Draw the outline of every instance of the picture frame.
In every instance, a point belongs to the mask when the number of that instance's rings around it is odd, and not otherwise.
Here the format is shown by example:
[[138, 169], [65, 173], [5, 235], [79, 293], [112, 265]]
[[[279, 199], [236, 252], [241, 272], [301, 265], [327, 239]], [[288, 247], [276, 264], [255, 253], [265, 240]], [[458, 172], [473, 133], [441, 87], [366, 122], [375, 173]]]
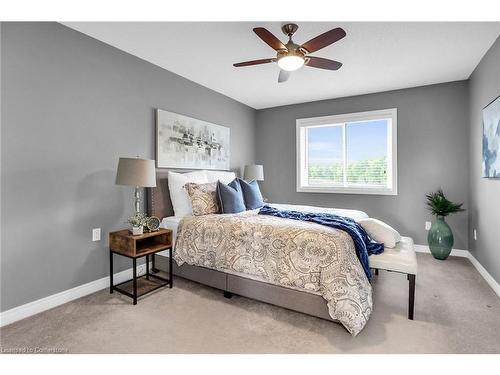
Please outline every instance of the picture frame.
[[500, 95], [483, 108], [482, 115], [483, 130], [482, 143], [482, 177], [487, 178], [500, 178]]
[[173, 112], [160, 109], [156, 109], [156, 160], [157, 168], [190, 169], [230, 170], [230, 129], [226, 127]]

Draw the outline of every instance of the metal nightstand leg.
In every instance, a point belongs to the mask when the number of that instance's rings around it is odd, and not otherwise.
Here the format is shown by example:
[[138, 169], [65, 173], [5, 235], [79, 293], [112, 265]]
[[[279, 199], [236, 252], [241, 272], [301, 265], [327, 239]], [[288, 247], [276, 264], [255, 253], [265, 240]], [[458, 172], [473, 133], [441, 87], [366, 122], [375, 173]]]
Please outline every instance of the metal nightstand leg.
[[133, 258], [133, 304], [136, 305], [137, 303], [137, 272], [136, 267], [137, 263], [136, 258]]
[[170, 282], [169, 283], [169, 288], [172, 288], [173, 286], [173, 272], [172, 259], [172, 247], [170, 247], [169, 252], [169, 278]]
[[151, 271], [154, 273], [158, 273], [159, 271], [160, 270], [155, 267], [155, 255], [157, 254], [152, 254], [152, 266]]
[[113, 252], [111, 251], [109, 252], [110, 258], [110, 294], [113, 294]]

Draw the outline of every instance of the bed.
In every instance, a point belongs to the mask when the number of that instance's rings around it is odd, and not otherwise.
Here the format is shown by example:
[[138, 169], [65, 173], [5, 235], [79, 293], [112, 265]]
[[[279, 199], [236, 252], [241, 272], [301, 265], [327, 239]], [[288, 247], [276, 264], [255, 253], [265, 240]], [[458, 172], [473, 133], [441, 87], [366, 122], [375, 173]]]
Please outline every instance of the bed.
[[[372, 310], [372, 291], [371, 286], [356, 256], [353, 241], [347, 233], [316, 224], [260, 215], [257, 210], [236, 214], [174, 217], [171, 205], [165, 171], [158, 171], [158, 186], [148, 191], [148, 214], [162, 218], [162, 227], [173, 230], [175, 243], [173, 274], [223, 290], [227, 297], [232, 293], [341, 323], [353, 335], [357, 335], [367, 323]], [[358, 219], [368, 216], [361, 211], [329, 209], [305, 206], [274, 205], [279, 208], [309, 211], [329, 212]], [[156, 268], [166, 269], [166, 261], [159, 255]]]

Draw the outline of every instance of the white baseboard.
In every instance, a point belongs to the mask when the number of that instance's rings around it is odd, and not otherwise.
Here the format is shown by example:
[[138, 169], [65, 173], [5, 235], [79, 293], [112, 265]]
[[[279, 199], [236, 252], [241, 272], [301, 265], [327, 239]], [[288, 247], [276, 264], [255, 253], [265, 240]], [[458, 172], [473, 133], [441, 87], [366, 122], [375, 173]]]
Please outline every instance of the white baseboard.
[[[469, 259], [469, 260], [484, 279], [497, 295], [500, 298], [500, 285], [488, 272], [479, 262], [468, 250], [452, 249], [450, 256], [464, 257]], [[426, 245], [414, 245], [415, 252], [430, 253], [430, 248]]]
[[[76, 287], [32, 302], [11, 309], [0, 313], [0, 327], [4, 326], [63, 304], [82, 297], [96, 292], [109, 287], [109, 276], [102, 278]], [[132, 278], [132, 268], [114, 274], [114, 283], [117, 284]], [[141, 275], [145, 273], [145, 265], [139, 265], [137, 268], [138, 275]]]
[[500, 285], [488, 272], [470, 252], [468, 258], [477, 270], [485, 280], [500, 298]]
[[[450, 256], [464, 257], [469, 258], [469, 251], [467, 250], [456, 249], [452, 249]], [[418, 252], [426, 253], [430, 253], [430, 251], [429, 246], [425, 245], [419, 245], [415, 244], [414, 247], [415, 251]]]

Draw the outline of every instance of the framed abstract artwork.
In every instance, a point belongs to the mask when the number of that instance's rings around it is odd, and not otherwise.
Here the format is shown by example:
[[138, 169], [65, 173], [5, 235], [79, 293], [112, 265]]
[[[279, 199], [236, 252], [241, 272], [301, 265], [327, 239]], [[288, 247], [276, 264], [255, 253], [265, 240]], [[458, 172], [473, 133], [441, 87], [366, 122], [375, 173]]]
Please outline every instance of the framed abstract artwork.
[[483, 156], [483, 177], [490, 178], [500, 178], [500, 95], [483, 109], [483, 136], [482, 140], [483, 150], [482, 152]]
[[229, 128], [175, 113], [157, 109], [156, 112], [156, 160], [158, 168], [200, 169], [229, 170], [230, 166], [230, 130]]

